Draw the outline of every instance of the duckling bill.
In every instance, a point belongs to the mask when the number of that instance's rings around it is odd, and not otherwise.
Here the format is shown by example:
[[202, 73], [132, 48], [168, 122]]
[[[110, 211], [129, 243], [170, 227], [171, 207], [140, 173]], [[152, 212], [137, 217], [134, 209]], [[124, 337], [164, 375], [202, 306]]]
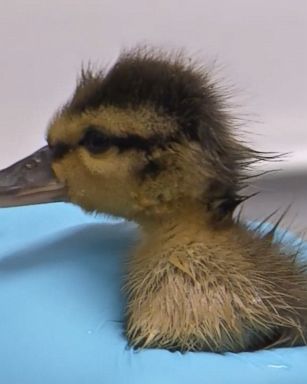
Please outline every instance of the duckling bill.
[[56, 179], [51, 167], [51, 151], [47, 145], [31, 155], [0, 172], [0, 207], [5, 207], [62, 201], [66, 201], [65, 186]]
[[188, 351], [239, 352], [267, 348], [306, 345], [307, 333], [307, 284], [306, 265], [296, 259], [296, 253], [272, 242], [270, 237], [249, 229], [234, 218], [234, 209], [246, 199], [242, 191], [250, 179], [249, 165], [268, 159], [265, 155], [246, 146], [238, 137], [234, 118], [229, 112], [226, 99], [207, 71], [181, 56], [173, 56], [145, 50], [135, 50], [123, 53], [110, 71], [82, 71], [72, 98], [59, 109], [48, 126], [47, 139], [48, 145], [29, 157], [0, 172], [0, 206], [20, 205], [64, 200], [78, 205], [88, 212], [101, 212], [123, 217], [140, 225], [142, 239], [130, 256], [124, 288], [127, 299], [125, 330], [128, 341], [133, 347]]

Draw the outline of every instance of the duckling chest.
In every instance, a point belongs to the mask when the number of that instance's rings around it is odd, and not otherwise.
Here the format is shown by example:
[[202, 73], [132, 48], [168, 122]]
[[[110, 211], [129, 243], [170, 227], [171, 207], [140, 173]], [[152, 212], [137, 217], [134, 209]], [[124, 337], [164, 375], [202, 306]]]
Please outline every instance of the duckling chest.
[[253, 277], [254, 265], [240, 257], [230, 259], [227, 254], [227, 250], [218, 250], [222, 254], [217, 254], [216, 247], [199, 242], [187, 241], [177, 245], [166, 243], [141, 246], [132, 257], [129, 263], [126, 286], [131, 293], [142, 292], [145, 300], [147, 294], [159, 294], [165, 289], [169, 290], [169, 295], [174, 297], [180, 293], [181, 302], [197, 299], [199, 303], [208, 308], [214, 303], [226, 308], [234, 308], [238, 306], [262, 305], [261, 296], [262, 287], [255, 285]]

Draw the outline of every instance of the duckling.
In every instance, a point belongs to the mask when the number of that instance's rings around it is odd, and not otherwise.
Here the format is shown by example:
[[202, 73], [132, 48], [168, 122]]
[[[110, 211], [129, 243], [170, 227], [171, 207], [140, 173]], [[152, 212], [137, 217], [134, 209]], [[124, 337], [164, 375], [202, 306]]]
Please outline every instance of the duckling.
[[140, 241], [129, 258], [124, 289], [127, 299], [125, 322], [125, 333], [131, 346], [138, 348], [163, 348], [174, 351], [210, 351], [219, 353], [249, 351], [265, 348], [305, 345], [307, 336], [307, 284], [306, 265], [297, 261], [293, 253], [272, 242], [273, 230], [265, 237], [234, 218], [234, 210], [245, 198], [242, 191], [249, 181], [249, 165], [266, 159], [265, 155], [246, 146], [238, 139], [233, 117], [228, 112], [225, 98], [206, 70], [195, 65], [181, 55], [174, 56], [149, 50], [125, 51], [109, 71], [83, 70], [72, 97], [55, 115], [49, 125], [47, 135], [48, 146], [0, 173], [0, 205], [5, 206], [65, 200], [78, 205], [88, 212], [107, 213], [138, 223], [141, 231]]

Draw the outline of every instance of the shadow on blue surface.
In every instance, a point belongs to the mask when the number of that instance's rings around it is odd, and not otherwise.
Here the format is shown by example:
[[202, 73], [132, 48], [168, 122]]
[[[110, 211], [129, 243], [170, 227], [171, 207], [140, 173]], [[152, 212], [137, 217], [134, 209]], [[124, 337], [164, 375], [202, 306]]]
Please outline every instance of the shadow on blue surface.
[[[110, 255], [100, 251], [106, 249], [116, 255], [120, 255], [124, 250], [132, 246], [133, 242], [132, 239], [134, 235], [133, 230], [127, 230], [127, 224], [100, 224], [92, 223], [73, 227], [58, 234], [47, 238], [26, 248], [11, 253], [1, 258], [0, 267], [0, 272], [7, 271], [16, 272], [19, 270], [30, 268], [37, 268], [43, 265], [72, 261], [75, 263], [80, 262], [87, 263], [89, 258], [95, 256], [102, 260]], [[77, 253], [80, 259], [75, 258]], [[119, 263], [122, 261], [118, 260], [115, 262]]]

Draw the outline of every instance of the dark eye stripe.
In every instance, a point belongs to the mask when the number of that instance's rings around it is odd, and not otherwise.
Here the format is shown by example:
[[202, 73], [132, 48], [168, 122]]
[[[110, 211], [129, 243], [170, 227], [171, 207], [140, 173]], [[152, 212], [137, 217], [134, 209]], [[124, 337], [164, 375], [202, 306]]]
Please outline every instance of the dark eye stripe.
[[111, 135], [107, 135], [102, 132], [98, 129], [94, 127], [89, 127], [81, 140], [80, 139], [79, 145], [81, 145], [88, 149], [92, 153], [101, 153], [108, 149], [112, 147], [117, 147], [121, 152], [129, 150], [133, 150], [149, 152], [151, 150], [155, 147], [164, 147], [168, 143], [175, 140], [174, 137], [162, 138], [158, 135], [154, 135], [148, 138], [144, 138], [138, 135], [134, 134], [129, 134], [123, 137]]
[[93, 127], [89, 127], [86, 131], [83, 137], [79, 142], [79, 145], [84, 147], [91, 153], [98, 154], [96, 153], [101, 153], [109, 149], [112, 145], [110, 142], [110, 138], [106, 135], [97, 129]]
[[64, 157], [72, 148], [71, 146], [63, 142], [56, 142], [54, 145], [50, 146], [49, 147], [51, 152], [52, 160], [58, 160]]
[[145, 139], [139, 136], [134, 134], [131, 134], [124, 137], [116, 137], [114, 136], [111, 140], [114, 146], [118, 147], [120, 151], [135, 150], [148, 152], [153, 147], [157, 145], [157, 138], [151, 138]]
[[[117, 147], [120, 152], [131, 150], [149, 152], [156, 148], [163, 148], [171, 142], [179, 141], [173, 136], [165, 138], [155, 135], [148, 138], [144, 138], [135, 134], [128, 134], [127, 136], [123, 137], [111, 135], [106, 135], [95, 127], [89, 127], [86, 131], [83, 137], [78, 144], [86, 148], [91, 153], [97, 154], [105, 151], [112, 147]], [[73, 149], [76, 147], [60, 141], [50, 146], [52, 158], [54, 160], [58, 160], [62, 158]]]

